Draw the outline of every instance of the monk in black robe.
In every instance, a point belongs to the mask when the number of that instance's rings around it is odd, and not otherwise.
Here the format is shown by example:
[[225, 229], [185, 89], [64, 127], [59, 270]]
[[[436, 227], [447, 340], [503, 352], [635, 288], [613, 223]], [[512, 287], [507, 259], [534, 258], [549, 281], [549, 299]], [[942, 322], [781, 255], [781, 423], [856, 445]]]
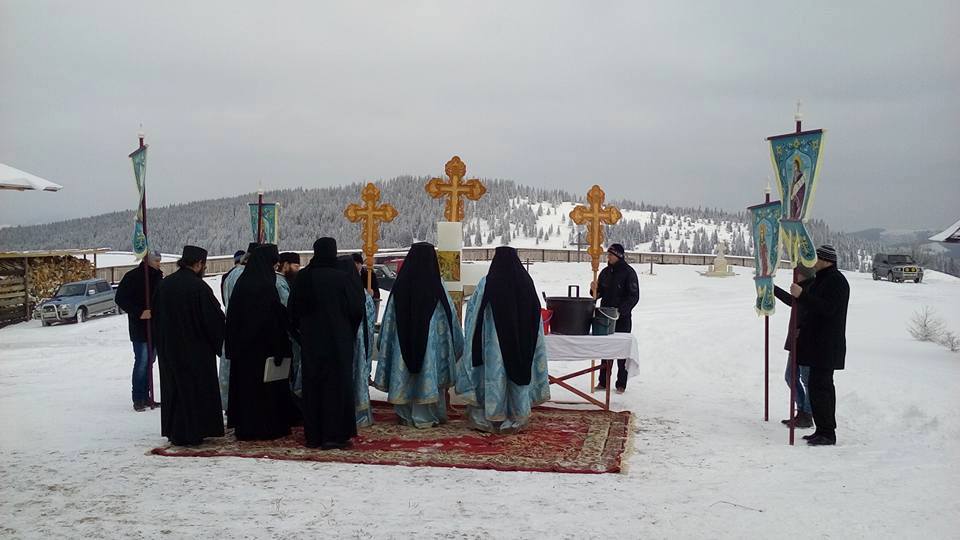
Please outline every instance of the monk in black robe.
[[207, 251], [199, 247], [184, 246], [182, 258], [178, 262], [179, 270], [161, 281], [157, 289], [152, 306], [152, 323], [158, 355], [162, 401], [161, 408], [161, 433], [175, 445], [188, 446], [200, 444], [204, 437], [224, 436], [216, 358], [222, 349], [225, 318], [211, 288], [202, 279], [206, 266]]
[[365, 301], [362, 290], [356, 286], [355, 279], [338, 269], [336, 241], [331, 238], [321, 238], [314, 243], [314, 255], [308, 266], [298, 273], [288, 304], [293, 322], [301, 341], [302, 351], [304, 432], [307, 447], [320, 447], [326, 449], [345, 448], [357, 433], [356, 429], [353, 366], [354, 347], [359, 326], [365, 315]]
[[265, 244], [254, 250], [232, 292], [226, 319], [225, 351], [232, 364], [229, 386], [229, 419], [238, 440], [272, 440], [290, 434], [289, 417], [291, 402], [288, 378], [264, 383], [265, 366], [268, 361], [279, 365], [292, 355], [287, 331], [289, 326], [287, 312], [279, 297], [275, 269], [279, 259], [277, 245]]

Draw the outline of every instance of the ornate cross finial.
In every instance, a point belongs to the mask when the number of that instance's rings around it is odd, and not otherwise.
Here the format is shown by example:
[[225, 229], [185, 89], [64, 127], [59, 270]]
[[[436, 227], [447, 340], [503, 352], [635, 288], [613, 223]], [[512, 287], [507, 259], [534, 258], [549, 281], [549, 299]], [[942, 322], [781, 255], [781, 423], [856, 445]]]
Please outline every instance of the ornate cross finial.
[[485, 187], [478, 179], [462, 180], [466, 173], [466, 165], [457, 155], [445, 164], [445, 173], [449, 178], [449, 183], [440, 178], [433, 178], [425, 186], [427, 193], [434, 198], [447, 197], [444, 215], [446, 220], [450, 222], [461, 222], [464, 218], [464, 203], [461, 197], [465, 196], [471, 200], [477, 201], [487, 192]]
[[591, 258], [592, 269], [595, 275], [599, 268], [600, 257], [604, 252], [603, 246], [604, 238], [602, 224], [612, 225], [618, 222], [623, 217], [619, 209], [611, 205], [604, 207], [605, 193], [598, 185], [594, 185], [589, 191], [587, 195], [588, 206], [578, 205], [570, 213], [570, 218], [578, 225], [587, 224], [587, 239], [589, 246], [587, 251]]
[[348, 205], [344, 212], [345, 217], [352, 222], [362, 222], [362, 229], [363, 251], [367, 268], [367, 288], [370, 289], [372, 280], [372, 270], [375, 255], [378, 250], [379, 228], [379, 222], [391, 222], [398, 214], [397, 210], [391, 205], [387, 203], [377, 205], [380, 198], [380, 190], [372, 183], [368, 183], [361, 192], [361, 199], [365, 201], [363, 205], [352, 204]]

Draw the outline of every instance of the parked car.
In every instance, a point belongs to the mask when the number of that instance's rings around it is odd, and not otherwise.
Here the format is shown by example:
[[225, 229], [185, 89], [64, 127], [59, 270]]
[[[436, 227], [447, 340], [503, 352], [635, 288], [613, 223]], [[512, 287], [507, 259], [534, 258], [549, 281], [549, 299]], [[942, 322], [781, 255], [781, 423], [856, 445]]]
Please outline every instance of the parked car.
[[879, 280], [883, 278], [893, 282], [902, 282], [906, 280], [911, 280], [919, 284], [923, 278], [924, 269], [916, 263], [910, 255], [902, 254], [881, 254], [874, 255], [872, 271], [874, 280]]
[[107, 281], [100, 279], [87, 280], [62, 284], [52, 298], [41, 303], [38, 307], [39, 313], [43, 326], [48, 326], [56, 322], [63, 322], [67, 321], [81, 323], [92, 316], [109, 313], [120, 313], [120, 309], [115, 302], [115, 291]]
[[381, 289], [390, 291], [396, 279], [396, 274], [386, 264], [375, 264], [373, 268], [373, 273], [376, 278]]

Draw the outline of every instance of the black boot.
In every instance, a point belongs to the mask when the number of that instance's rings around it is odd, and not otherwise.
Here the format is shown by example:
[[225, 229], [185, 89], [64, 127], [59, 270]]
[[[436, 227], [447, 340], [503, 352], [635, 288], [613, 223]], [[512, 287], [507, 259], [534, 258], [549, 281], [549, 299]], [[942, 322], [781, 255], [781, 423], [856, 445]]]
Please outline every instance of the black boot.
[[811, 413], [799, 412], [793, 426], [797, 429], [808, 429], [813, 427], [813, 421]]

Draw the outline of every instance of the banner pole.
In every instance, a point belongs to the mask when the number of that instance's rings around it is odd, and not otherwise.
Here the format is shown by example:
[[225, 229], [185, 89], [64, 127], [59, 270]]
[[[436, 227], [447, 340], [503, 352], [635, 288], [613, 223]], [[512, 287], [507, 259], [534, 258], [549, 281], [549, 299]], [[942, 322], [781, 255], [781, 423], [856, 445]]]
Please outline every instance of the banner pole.
[[[764, 318], [764, 400], [764, 422], [769, 421], [769, 315], [765, 315]], [[768, 183], [765, 193], [765, 203], [770, 203], [770, 188]]]
[[[789, 425], [789, 443], [792, 447], [795, 443], [796, 397], [796, 386], [798, 383], [798, 374], [797, 376], [799, 358], [796, 353], [797, 335], [797, 322], [795, 317], [791, 317], [790, 332], [791, 336], [791, 351], [793, 359], [791, 366], [790, 397], [789, 416], [790, 420]], [[798, 101], [795, 116], [795, 127], [796, 133], [802, 133], [802, 116], [800, 112], [800, 107], [801, 103]], [[793, 268], [793, 283], [798, 283], [799, 271], [797, 267]], [[799, 300], [795, 298], [793, 301], [794, 305]], [[793, 305], [791, 309], [797, 309]]]
[[[155, 408], [157, 404], [155, 399], [153, 366], [154, 362], [152, 335], [152, 320], [149, 264], [147, 260], [150, 256], [149, 241], [145, 242], [148, 247], [146, 255], [142, 261], [144, 276], [144, 302], [145, 310], [151, 312], [151, 318], [147, 320], [145, 325], [146, 329], [147, 349], [148, 367], [149, 376], [148, 381], [148, 397], [151, 408]], [[146, 195], [146, 186], [144, 177], [143, 182], [143, 196], [141, 200], [141, 209], [143, 231], [145, 239], [148, 239], [148, 225]], [[138, 134], [139, 144], [139, 148], [142, 152], [145, 147], [144, 141], [145, 135], [141, 130]]]
[[256, 240], [258, 244], [262, 244], [264, 240], [263, 235], [264, 234], [263, 227], [263, 190], [261, 187], [258, 191], [258, 198], [257, 229], [257, 235]]

